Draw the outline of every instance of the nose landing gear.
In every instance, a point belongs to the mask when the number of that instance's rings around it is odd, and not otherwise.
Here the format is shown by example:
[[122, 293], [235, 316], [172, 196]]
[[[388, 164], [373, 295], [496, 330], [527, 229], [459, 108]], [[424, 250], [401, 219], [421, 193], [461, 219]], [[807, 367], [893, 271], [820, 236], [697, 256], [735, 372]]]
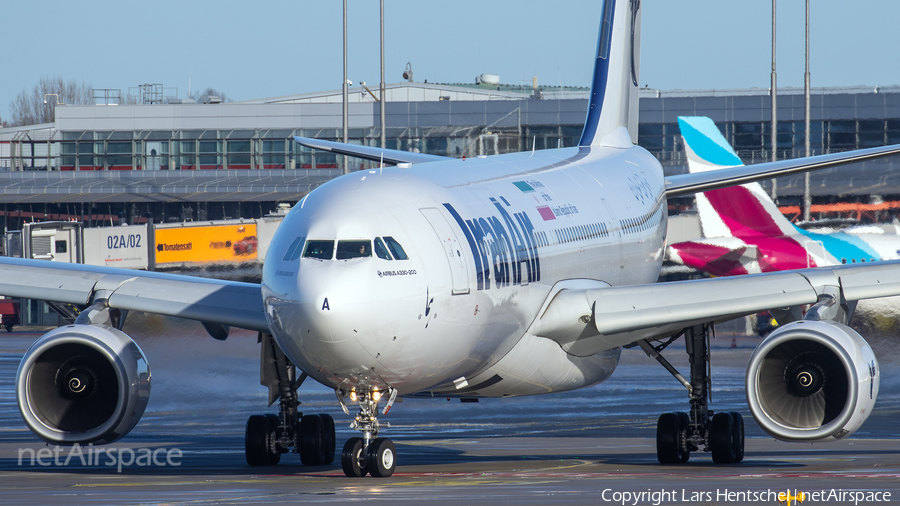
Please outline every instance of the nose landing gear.
[[[351, 424], [351, 428], [361, 431], [363, 437], [354, 437], [349, 439], [343, 448], [341, 461], [343, 470], [347, 477], [361, 477], [369, 474], [375, 477], [388, 477], [393, 474], [396, 464], [396, 450], [394, 445], [389, 439], [377, 437], [380, 428], [380, 424], [377, 418], [378, 412], [378, 404], [383, 395], [376, 387], [366, 387], [359, 389], [353, 389], [348, 393], [342, 390], [336, 390], [336, 394], [346, 414], [350, 414], [345, 403], [346, 396], [359, 404], [359, 412]], [[382, 414], [386, 414], [396, 398], [397, 393], [396, 389], [390, 389], [388, 401]]]
[[657, 427], [657, 455], [659, 462], [669, 464], [688, 462], [692, 451], [711, 451], [713, 460], [716, 464], [727, 464], [741, 462], [744, 456], [744, 427], [741, 414], [737, 412], [714, 412], [708, 409], [708, 400], [711, 400], [710, 383], [709, 338], [714, 332], [713, 324], [704, 324], [687, 328], [683, 333], [691, 367], [690, 381], [684, 378], [659, 352], [681, 336], [676, 336], [656, 348], [645, 340], [638, 343], [643, 350], [658, 361], [690, 391], [690, 412], [664, 413], [659, 417]]

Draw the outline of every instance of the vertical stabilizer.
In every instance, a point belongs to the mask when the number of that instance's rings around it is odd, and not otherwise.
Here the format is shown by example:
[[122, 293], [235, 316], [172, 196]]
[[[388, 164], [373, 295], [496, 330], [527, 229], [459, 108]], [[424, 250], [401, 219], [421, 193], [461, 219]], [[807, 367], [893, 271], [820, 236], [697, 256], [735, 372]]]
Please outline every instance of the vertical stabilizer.
[[640, 54], [641, 0], [604, 0], [603, 10], [594, 69], [590, 100], [580, 146], [594, 146], [605, 144], [622, 146], [626, 130], [632, 144], [637, 142], [638, 126], [638, 109]]
[[[704, 237], [739, 237], [760, 236], [775, 237], [796, 234], [795, 229], [757, 182], [696, 194], [698, 213]], [[740, 159], [712, 120], [706, 117], [679, 117], [678, 122], [685, 145], [690, 173], [695, 173], [743, 165]]]

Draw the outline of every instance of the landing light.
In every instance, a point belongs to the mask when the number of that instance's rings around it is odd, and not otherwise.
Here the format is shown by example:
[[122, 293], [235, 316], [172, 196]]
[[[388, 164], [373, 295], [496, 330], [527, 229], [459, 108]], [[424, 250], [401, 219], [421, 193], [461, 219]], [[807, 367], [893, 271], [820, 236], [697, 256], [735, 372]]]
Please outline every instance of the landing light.
[[374, 401], [379, 401], [381, 397], [381, 392], [376, 389], [373, 389], [372, 396]]
[[350, 397], [352, 401], [356, 401], [357, 399], [357, 394], [354, 388], [350, 393]]

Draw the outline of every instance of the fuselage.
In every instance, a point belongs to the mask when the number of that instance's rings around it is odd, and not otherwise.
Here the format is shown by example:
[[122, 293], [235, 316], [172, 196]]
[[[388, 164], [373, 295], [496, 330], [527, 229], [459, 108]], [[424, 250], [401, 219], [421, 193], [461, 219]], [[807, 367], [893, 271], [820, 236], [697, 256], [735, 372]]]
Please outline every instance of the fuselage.
[[263, 294], [272, 335], [291, 361], [318, 381], [329, 386], [368, 384], [381, 388], [394, 387], [403, 395], [436, 390], [485, 373], [519, 345], [518, 366], [535, 368], [525, 362], [556, 361], [574, 368], [568, 377], [535, 386], [526, 376], [528, 371], [512, 372], [526, 386], [496, 395], [516, 395], [574, 388], [606, 379], [615, 366], [619, 350], [611, 350], [595, 360], [568, 358], [555, 342], [526, 334], [554, 286], [562, 280], [599, 280], [614, 286], [656, 281], [664, 253], [667, 210], [662, 169], [656, 159], [640, 147], [624, 149], [595, 147], [562, 149], [423, 164], [409, 169], [389, 168], [356, 172], [337, 178], [312, 192], [292, 209], [277, 231], [268, 251], [263, 274]]

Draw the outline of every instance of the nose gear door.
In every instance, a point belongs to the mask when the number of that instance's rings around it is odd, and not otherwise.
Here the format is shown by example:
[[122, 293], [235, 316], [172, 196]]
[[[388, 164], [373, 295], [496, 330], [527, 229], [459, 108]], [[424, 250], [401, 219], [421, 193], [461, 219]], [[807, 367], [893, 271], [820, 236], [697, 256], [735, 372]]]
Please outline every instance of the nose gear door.
[[457, 295], [469, 293], [469, 276], [466, 262], [462, 254], [463, 249], [455, 231], [440, 211], [436, 208], [421, 208], [420, 211], [430, 224], [441, 242], [450, 268], [453, 289], [452, 294]]

